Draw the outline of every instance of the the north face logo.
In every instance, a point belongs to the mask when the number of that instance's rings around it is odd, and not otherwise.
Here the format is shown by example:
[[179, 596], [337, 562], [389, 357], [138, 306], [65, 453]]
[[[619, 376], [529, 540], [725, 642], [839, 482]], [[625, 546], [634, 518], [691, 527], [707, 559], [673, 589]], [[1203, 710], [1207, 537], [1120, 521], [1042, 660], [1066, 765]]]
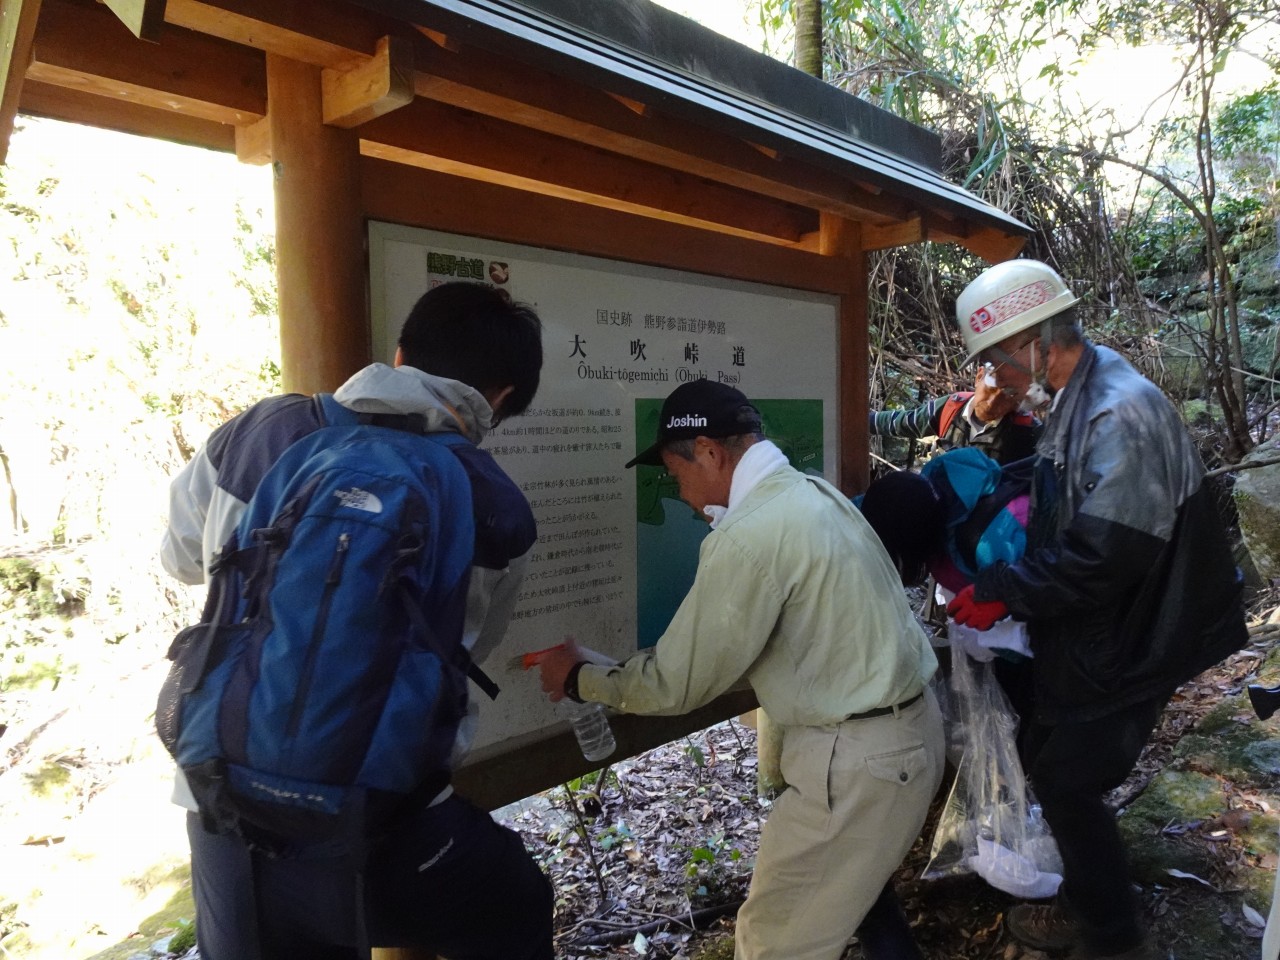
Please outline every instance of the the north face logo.
[[671, 417], [665, 427], [667, 429], [686, 427], [706, 427], [708, 422], [706, 418], [702, 416], [692, 415], [685, 415], [681, 417]]
[[373, 513], [381, 513], [383, 508], [380, 499], [370, 492], [353, 487], [349, 490], [337, 490], [333, 493], [339, 500], [341, 506]]

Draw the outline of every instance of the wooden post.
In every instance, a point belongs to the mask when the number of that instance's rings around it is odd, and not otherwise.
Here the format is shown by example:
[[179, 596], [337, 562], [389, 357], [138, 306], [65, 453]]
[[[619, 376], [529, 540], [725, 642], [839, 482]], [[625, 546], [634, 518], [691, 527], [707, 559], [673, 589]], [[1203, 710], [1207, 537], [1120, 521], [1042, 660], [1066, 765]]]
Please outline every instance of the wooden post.
[[36, 27], [42, 0], [0, 0], [0, 165], [5, 161], [25, 76], [30, 61]]
[[366, 292], [365, 230], [360, 195], [358, 138], [355, 132], [323, 124], [321, 68], [273, 54], [267, 54], [268, 108], [275, 187], [277, 233], [276, 247], [279, 300], [282, 380], [285, 390], [307, 393], [333, 389], [370, 360]]
[[849, 267], [849, 285], [847, 291], [841, 295], [839, 315], [839, 429], [841, 450], [838, 481], [843, 492], [851, 496], [864, 491], [869, 483], [869, 455], [868, 410], [869, 406], [868, 283], [866, 256], [861, 243], [861, 228], [857, 222], [822, 211], [820, 218], [819, 253], [843, 260]]
[[[270, 53], [267, 57], [268, 117], [275, 186], [282, 381], [286, 390], [308, 393], [333, 389], [370, 359], [366, 297], [365, 231], [360, 196], [358, 139], [353, 132], [323, 124], [321, 69]], [[432, 953], [411, 948], [373, 947], [373, 960], [435, 960]]]

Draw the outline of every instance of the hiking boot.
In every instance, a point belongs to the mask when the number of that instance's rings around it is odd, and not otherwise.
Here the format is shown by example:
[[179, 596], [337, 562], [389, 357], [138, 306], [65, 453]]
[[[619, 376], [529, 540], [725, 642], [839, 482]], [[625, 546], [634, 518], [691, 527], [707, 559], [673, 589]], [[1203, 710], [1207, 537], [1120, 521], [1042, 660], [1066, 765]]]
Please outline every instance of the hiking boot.
[[1010, 910], [1005, 921], [1006, 929], [1013, 938], [1025, 946], [1048, 952], [1062, 952], [1076, 946], [1082, 937], [1079, 926], [1058, 904], [1021, 904]]

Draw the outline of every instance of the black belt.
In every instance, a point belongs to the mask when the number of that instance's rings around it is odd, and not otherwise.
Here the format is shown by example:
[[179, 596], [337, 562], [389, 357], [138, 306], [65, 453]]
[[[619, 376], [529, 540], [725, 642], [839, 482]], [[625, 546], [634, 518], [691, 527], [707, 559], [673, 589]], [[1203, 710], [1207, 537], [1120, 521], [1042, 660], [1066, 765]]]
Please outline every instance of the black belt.
[[924, 693], [923, 688], [920, 693], [896, 705], [876, 708], [864, 712], [851, 714], [845, 720], [864, 720], [893, 714], [910, 706], [921, 699]]

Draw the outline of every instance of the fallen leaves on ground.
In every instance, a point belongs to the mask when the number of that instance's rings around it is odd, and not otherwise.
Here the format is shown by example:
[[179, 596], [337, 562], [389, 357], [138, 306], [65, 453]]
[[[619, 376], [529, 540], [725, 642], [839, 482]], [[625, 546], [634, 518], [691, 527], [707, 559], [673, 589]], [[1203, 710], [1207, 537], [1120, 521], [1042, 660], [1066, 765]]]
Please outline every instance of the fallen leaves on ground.
[[[509, 820], [550, 876], [556, 888], [557, 956], [570, 960], [590, 958], [703, 958], [731, 956], [732, 919], [746, 892], [769, 802], [756, 797], [755, 731], [730, 720], [528, 801]], [[1231, 808], [1218, 820], [1168, 824], [1163, 833], [1212, 851], [1213, 875], [1149, 885], [1139, 892], [1146, 919], [1165, 956], [1185, 960], [1204, 960], [1205, 949], [1182, 940], [1185, 918], [1218, 911], [1222, 958], [1251, 956], [1260, 933], [1256, 911], [1226, 906], [1243, 867], [1275, 870], [1276, 853], [1251, 854], [1240, 841], [1254, 811], [1269, 811], [1275, 800], [1226, 783]], [[1044, 960], [1044, 955], [1011, 941], [1004, 927], [1004, 914], [1018, 901], [971, 875], [926, 881], [918, 878], [929, 858], [930, 839], [948, 789], [944, 784], [923, 833], [893, 879], [922, 952], [931, 960]], [[1117, 810], [1130, 803], [1170, 760], [1177, 742], [1211, 709], [1252, 681], [1277, 636], [1269, 634], [1178, 690], [1130, 777], [1107, 798]], [[856, 942], [847, 949], [843, 960], [859, 960], [863, 955]]]

